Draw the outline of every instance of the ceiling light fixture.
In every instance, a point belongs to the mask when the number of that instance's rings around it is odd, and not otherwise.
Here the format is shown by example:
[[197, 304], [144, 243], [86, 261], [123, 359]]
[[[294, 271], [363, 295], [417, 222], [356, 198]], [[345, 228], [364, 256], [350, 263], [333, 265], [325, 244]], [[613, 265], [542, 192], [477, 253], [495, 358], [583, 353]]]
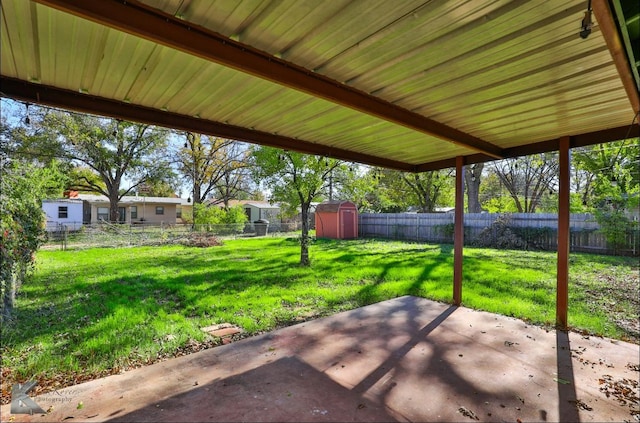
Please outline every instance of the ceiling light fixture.
[[25, 125], [30, 125], [29, 107], [30, 105], [29, 103], [25, 103], [26, 111], [26, 115], [24, 121]]
[[580, 34], [581, 39], [585, 39], [590, 35], [592, 26], [592, 15], [591, 0], [588, 0], [587, 10], [583, 19]]

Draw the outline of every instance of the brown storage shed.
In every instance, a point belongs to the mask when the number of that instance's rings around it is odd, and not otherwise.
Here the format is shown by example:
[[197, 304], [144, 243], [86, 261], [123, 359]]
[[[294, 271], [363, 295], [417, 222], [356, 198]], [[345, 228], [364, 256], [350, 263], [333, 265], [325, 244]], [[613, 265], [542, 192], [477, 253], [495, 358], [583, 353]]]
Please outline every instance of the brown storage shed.
[[321, 238], [344, 239], [354, 239], [358, 237], [358, 214], [356, 205], [348, 201], [331, 201], [319, 204], [316, 208], [315, 217], [316, 237]]

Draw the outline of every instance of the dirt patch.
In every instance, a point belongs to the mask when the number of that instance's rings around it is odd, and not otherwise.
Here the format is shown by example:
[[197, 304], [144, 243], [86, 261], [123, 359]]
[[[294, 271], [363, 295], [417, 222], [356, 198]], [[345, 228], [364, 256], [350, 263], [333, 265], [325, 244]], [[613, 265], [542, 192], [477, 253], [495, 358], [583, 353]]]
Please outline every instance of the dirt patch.
[[217, 246], [221, 246], [222, 242], [219, 238], [211, 234], [201, 233], [191, 233], [187, 235], [187, 236], [173, 240], [172, 243], [179, 244], [192, 247], [198, 247], [203, 248]]
[[624, 332], [623, 340], [635, 343], [640, 345], [640, 322], [638, 312], [640, 309], [640, 298], [638, 295], [638, 286], [639, 282], [638, 269], [634, 269], [634, 271], [627, 274], [603, 273], [596, 276], [597, 283], [588, 286], [584, 286], [579, 289], [585, 289], [585, 295], [590, 307], [594, 312], [603, 310], [607, 310], [607, 312], [616, 325]]

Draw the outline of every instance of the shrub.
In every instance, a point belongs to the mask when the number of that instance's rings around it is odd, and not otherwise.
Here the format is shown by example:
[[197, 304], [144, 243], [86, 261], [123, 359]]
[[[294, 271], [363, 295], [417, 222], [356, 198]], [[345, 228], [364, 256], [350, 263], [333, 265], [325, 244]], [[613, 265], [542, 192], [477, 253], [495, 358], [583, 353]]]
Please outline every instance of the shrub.
[[54, 162], [50, 167], [44, 168], [15, 161], [11, 162], [3, 162], [0, 171], [0, 206], [1, 210], [0, 217], [0, 286], [2, 293], [2, 301], [0, 305], [3, 319], [8, 318], [12, 309], [16, 292], [24, 281], [34, 262], [34, 254], [37, 249], [45, 240], [45, 217], [41, 205], [41, 200], [55, 191], [61, 192], [63, 179]]
[[524, 240], [514, 232], [510, 226], [511, 218], [508, 214], [502, 214], [492, 224], [481, 232], [474, 243], [478, 246], [485, 247], [490, 247], [504, 249], [524, 249], [528, 246], [525, 240]]
[[595, 215], [600, 226], [600, 230], [604, 235], [608, 245], [615, 250], [622, 248], [627, 247], [627, 235], [628, 229], [631, 225], [631, 222], [622, 210], [616, 209], [606, 210], [608, 209], [597, 209]]
[[247, 217], [241, 206], [232, 207], [227, 210], [217, 207], [212, 207], [201, 204], [194, 204], [194, 224], [199, 226], [208, 232], [215, 232], [221, 234], [225, 234], [242, 233]]

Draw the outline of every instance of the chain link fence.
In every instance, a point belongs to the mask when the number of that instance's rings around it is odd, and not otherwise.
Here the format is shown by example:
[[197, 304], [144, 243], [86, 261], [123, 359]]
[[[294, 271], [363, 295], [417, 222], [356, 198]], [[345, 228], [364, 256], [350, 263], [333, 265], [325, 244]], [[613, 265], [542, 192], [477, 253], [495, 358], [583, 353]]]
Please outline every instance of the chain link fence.
[[47, 239], [42, 248], [47, 249], [75, 249], [99, 247], [118, 247], [179, 244], [190, 245], [216, 245], [216, 240], [261, 236], [297, 236], [300, 229], [300, 222], [286, 223], [277, 222], [271, 223], [250, 223], [213, 225], [209, 224], [198, 225], [192, 224], [131, 224], [107, 223], [103, 223], [79, 225], [74, 223], [62, 225], [49, 225], [47, 229]]

